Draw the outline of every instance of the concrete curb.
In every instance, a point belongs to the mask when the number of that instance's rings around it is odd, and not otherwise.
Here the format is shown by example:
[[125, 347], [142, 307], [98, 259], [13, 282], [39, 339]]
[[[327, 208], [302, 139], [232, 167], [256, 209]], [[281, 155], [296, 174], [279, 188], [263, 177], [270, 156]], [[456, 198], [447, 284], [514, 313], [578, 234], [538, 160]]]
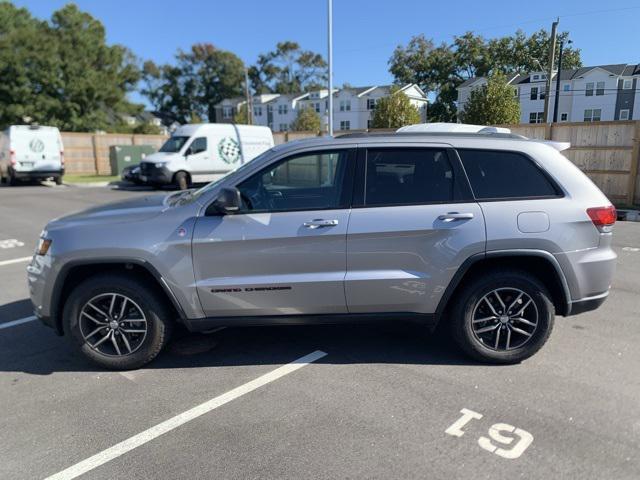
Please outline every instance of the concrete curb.
[[76, 182], [70, 183], [64, 182], [62, 183], [66, 186], [73, 187], [85, 188], [96, 187], [104, 187], [108, 186], [113, 182], [82, 182], [74, 183]]

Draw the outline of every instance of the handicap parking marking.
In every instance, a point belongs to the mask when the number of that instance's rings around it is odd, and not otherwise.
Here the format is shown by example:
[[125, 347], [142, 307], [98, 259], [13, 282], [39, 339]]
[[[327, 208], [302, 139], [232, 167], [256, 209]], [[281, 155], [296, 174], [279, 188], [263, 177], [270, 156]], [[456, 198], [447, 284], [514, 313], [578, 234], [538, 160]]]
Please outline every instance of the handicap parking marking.
[[3, 240], [0, 240], [0, 249], [7, 249], [26, 246], [25, 245], [25, 243], [17, 239], [7, 239]]
[[3, 323], [0, 323], [0, 330], [9, 328], [31, 322], [37, 320], [37, 318], [34, 314], [34, 316], [31, 316], [16, 320]]
[[94, 455], [62, 471], [50, 476], [45, 480], [71, 480], [94, 469], [187, 423], [207, 413], [276, 380], [316, 361], [326, 356], [325, 352], [317, 350], [310, 353], [240, 386], [175, 416]]

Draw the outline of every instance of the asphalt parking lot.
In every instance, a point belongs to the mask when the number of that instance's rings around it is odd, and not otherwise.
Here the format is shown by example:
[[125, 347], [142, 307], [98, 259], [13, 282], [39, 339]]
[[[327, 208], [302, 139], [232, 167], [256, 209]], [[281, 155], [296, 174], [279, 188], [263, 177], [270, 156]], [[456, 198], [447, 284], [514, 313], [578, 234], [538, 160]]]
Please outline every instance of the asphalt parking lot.
[[26, 186], [0, 189], [0, 479], [66, 478], [83, 472], [87, 479], [142, 478], [413, 478], [640, 479], [640, 223], [618, 223], [613, 243], [620, 258], [611, 296], [600, 310], [575, 317], [558, 318], [551, 339], [537, 355], [522, 364], [503, 367], [481, 365], [465, 359], [443, 335], [428, 335], [418, 327], [393, 324], [319, 327], [229, 328], [207, 335], [180, 334], [149, 368], [123, 373], [106, 372], [92, 366], [62, 338], [30, 318], [25, 267], [41, 229], [49, 219], [93, 205], [149, 192], [95, 188]]

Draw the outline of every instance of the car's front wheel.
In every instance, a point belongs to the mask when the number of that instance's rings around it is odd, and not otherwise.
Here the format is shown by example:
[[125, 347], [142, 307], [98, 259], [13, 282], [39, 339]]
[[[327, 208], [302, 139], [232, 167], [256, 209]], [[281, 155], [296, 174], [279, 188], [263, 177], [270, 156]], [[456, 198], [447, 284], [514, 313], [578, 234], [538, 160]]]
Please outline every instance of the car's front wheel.
[[187, 173], [181, 171], [177, 173], [176, 174], [174, 179], [180, 190], [185, 190], [189, 188], [189, 178]]
[[164, 299], [153, 290], [139, 281], [123, 275], [110, 274], [95, 276], [82, 283], [72, 291], [66, 302], [63, 315], [66, 333], [70, 335], [87, 357], [99, 365], [111, 369], [133, 369], [141, 367], [155, 358], [168, 341], [172, 325], [171, 311]]
[[454, 338], [463, 351], [474, 358], [485, 362], [507, 364], [517, 363], [535, 354], [546, 342], [552, 330], [554, 321], [554, 307], [547, 290], [536, 277], [525, 272], [505, 269], [496, 271], [477, 277], [465, 285], [454, 300], [455, 304], [452, 310], [453, 332]]

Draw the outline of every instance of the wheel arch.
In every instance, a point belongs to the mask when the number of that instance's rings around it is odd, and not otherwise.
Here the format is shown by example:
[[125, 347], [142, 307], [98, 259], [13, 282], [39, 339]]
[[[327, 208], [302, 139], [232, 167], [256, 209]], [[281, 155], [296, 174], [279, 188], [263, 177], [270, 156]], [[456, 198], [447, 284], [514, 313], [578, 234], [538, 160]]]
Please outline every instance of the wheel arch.
[[87, 278], [104, 273], [123, 273], [136, 276], [147, 283], [169, 299], [169, 304], [180, 321], [184, 320], [186, 316], [180, 304], [161, 274], [147, 261], [140, 259], [109, 258], [97, 260], [75, 261], [66, 264], [61, 270], [53, 287], [51, 301], [51, 310], [52, 324], [56, 332], [60, 335], [64, 334], [62, 314], [65, 302], [74, 287]]
[[536, 276], [538, 280], [546, 286], [551, 294], [556, 313], [563, 316], [569, 315], [571, 310], [571, 296], [566, 278], [558, 262], [551, 253], [541, 250], [503, 250], [483, 253], [475, 255], [469, 258], [460, 266], [439, 302], [436, 312], [436, 316], [439, 320], [447, 311], [456, 294], [466, 282], [490, 270], [500, 268], [513, 268], [531, 273]]

